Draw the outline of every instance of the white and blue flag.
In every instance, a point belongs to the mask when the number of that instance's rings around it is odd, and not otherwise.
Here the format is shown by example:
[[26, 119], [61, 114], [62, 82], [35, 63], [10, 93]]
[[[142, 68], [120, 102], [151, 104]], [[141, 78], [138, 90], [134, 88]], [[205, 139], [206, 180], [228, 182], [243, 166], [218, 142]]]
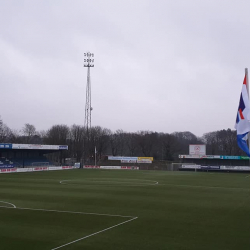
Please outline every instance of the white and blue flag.
[[250, 154], [249, 149], [247, 143], [248, 135], [250, 131], [250, 109], [249, 98], [247, 88], [247, 75], [246, 73], [243, 83], [242, 90], [240, 98], [239, 105], [237, 113], [235, 128], [237, 131], [237, 142], [239, 147], [250, 157]]

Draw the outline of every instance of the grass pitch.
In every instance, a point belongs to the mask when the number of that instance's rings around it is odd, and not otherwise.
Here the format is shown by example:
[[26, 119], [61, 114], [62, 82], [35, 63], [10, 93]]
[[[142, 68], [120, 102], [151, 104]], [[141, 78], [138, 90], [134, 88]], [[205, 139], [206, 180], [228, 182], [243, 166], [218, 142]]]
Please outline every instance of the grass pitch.
[[30, 173], [0, 174], [0, 248], [4, 250], [14, 249], [37, 250], [54, 250], [59, 249], [66, 250], [91, 249], [100, 250], [159, 250], [221, 250], [250, 249], [250, 176], [245, 174], [177, 172], [153, 171], [105, 170], [81, 170], [54, 171]]

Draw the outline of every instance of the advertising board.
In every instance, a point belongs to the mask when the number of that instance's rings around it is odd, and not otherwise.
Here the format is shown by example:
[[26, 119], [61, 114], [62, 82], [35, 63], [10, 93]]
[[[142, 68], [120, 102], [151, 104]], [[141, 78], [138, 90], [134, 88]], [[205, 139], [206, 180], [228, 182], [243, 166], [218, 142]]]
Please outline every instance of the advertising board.
[[230, 170], [239, 171], [237, 170], [244, 171], [250, 171], [250, 167], [248, 166], [220, 166], [220, 169], [226, 170]]
[[68, 150], [68, 146], [66, 145], [48, 145], [32, 144], [12, 144], [12, 149], [28, 149], [45, 150], [57, 150], [61, 149], [59, 150], [65, 149], [63, 150]]
[[247, 156], [240, 156], [240, 159], [243, 160], [249, 160], [249, 157]]
[[118, 161], [125, 160], [137, 160], [137, 157], [133, 157], [119, 156], [108, 156], [108, 160], [120, 160]]
[[121, 166], [100, 166], [101, 169], [121, 169]]
[[121, 166], [121, 169], [134, 170], [139, 170], [139, 167], [133, 166]]
[[202, 144], [190, 144], [189, 147], [189, 154], [192, 155], [206, 155], [206, 145]]
[[179, 158], [193, 159], [201, 159], [201, 157], [205, 158], [205, 156], [193, 155], [179, 155]]
[[152, 162], [153, 161], [153, 157], [138, 157], [137, 160], [147, 160]]
[[17, 172], [23, 172], [21, 173], [26, 172], [33, 172], [33, 168], [17, 168]]
[[43, 167], [27, 168], [14, 168], [4, 169], [0, 169], [0, 173], [11, 173], [18, 172], [22, 173], [27, 172], [32, 172], [36, 171], [35, 172], [41, 171], [58, 170], [64, 170], [75, 169], [75, 167], [71, 166], [66, 166], [60, 167], [62, 166], [55, 167], [56, 166], [52, 167]]
[[121, 163], [137, 163], [137, 160], [121, 160]]
[[249, 158], [250, 157], [242, 156], [231, 156], [215, 155], [179, 155], [179, 158], [194, 159], [219, 159], [236, 160], [248, 160]]
[[199, 169], [202, 167], [199, 165], [187, 165], [183, 164], [181, 167], [181, 168], [186, 169]]
[[138, 158], [137, 163], [151, 163], [153, 162], [149, 159], [141, 159], [139, 160]]
[[50, 169], [47, 167], [36, 167], [32, 169], [34, 170], [32, 171], [46, 171]]
[[222, 156], [221, 154], [220, 159], [232, 159], [237, 160], [242, 158], [239, 156]]
[[194, 159], [241, 159], [240, 156], [233, 156], [230, 158], [231, 157], [227, 158], [226, 156], [214, 155], [179, 155], [179, 158]]
[[0, 173], [10, 173], [17, 172], [17, 169], [15, 168], [11, 168], [9, 169], [0, 169]]
[[98, 169], [101, 167], [99, 166], [90, 165], [86, 165], [82, 168], [91, 169]]
[[73, 169], [75, 167], [71, 166], [62, 166], [62, 169]]
[[219, 170], [220, 168], [220, 166], [207, 166], [203, 165], [205, 166], [201, 166], [201, 169], [214, 170]]
[[100, 166], [101, 169], [105, 169], [120, 170], [139, 170], [139, 167], [131, 166]]
[[153, 157], [134, 157], [118, 156], [108, 156], [108, 160], [118, 160], [122, 162], [120, 163], [152, 163], [153, 159]]
[[139, 167], [133, 166], [96, 166], [90, 165], [86, 165], [82, 168], [89, 169], [102, 169], [117, 170], [139, 170]]
[[62, 167], [60, 166], [56, 167], [49, 167], [49, 170], [62, 170]]

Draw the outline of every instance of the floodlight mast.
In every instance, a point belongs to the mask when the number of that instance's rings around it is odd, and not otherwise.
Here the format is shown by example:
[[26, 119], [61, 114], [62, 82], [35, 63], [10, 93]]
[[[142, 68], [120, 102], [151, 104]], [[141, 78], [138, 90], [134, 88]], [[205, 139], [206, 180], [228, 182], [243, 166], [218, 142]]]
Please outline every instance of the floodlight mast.
[[85, 53], [84, 54], [84, 67], [87, 67], [87, 79], [86, 92], [86, 96], [85, 113], [85, 117], [84, 126], [87, 132], [87, 134], [89, 133], [89, 129], [91, 129], [91, 112], [93, 109], [91, 105], [91, 89], [90, 72], [90, 68], [93, 67], [94, 67], [94, 54], [89, 52]]

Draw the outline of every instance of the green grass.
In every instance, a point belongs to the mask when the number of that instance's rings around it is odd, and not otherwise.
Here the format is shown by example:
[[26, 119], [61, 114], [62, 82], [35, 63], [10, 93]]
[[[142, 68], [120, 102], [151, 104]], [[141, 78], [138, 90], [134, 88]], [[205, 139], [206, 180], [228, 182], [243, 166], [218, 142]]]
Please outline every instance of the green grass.
[[[113, 250], [163, 250], [221, 250], [250, 249], [250, 177], [245, 174], [176, 172], [154, 171], [100, 170], [79, 170], [53, 171], [47, 172], [4, 174], [0, 174], [0, 237], [0, 249], [51, 250], [87, 236], [91, 236], [60, 248], [64, 250], [92, 249]], [[16, 209], [10, 204], [16, 205]]]

